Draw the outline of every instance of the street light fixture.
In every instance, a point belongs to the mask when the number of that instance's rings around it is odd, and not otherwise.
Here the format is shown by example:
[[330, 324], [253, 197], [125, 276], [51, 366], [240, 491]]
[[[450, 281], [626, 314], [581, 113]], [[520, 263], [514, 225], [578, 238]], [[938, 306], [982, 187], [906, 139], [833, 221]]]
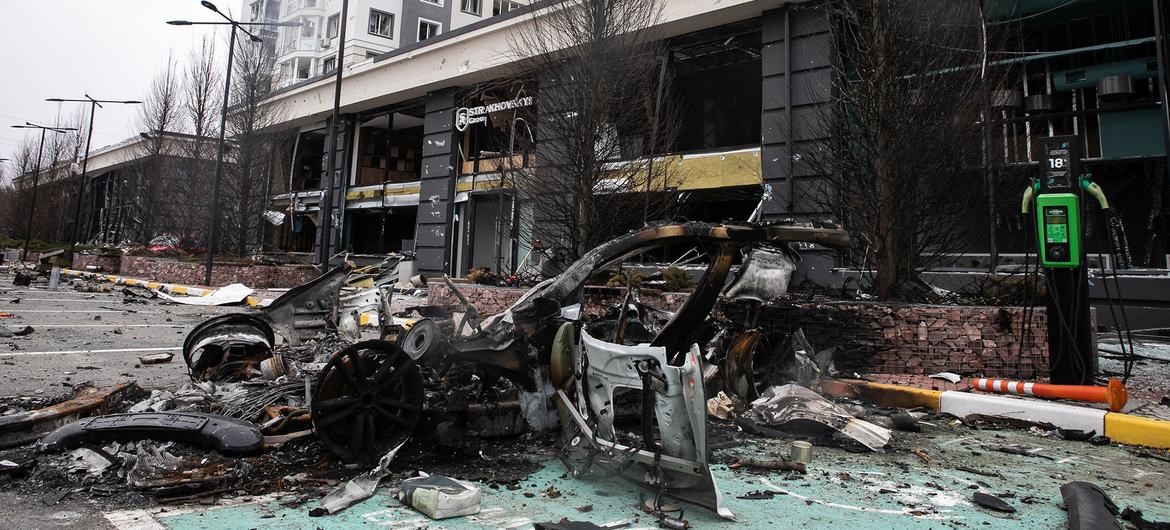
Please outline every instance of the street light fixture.
[[47, 102], [77, 102], [90, 104], [89, 123], [85, 151], [77, 194], [73, 223], [72, 235], [69, 242], [67, 258], [72, 261], [74, 253], [75, 246], [79, 236], [81, 210], [83, 198], [87, 184], [87, 169], [94, 125], [94, 116], [98, 107], [102, 107], [101, 103], [114, 104], [141, 104], [141, 101], [133, 100], [96, 100], [86, 93], [83, 99], [55, 98], [47, 98]]
[[229, 49], [217, 152], [217, 158], [208, 223], [208, 232], [204, 279], [204, 284], [210, 286], [213, 260], [217, 237], [217, 224], [220, 186], [223, 173], [226, 122], [229, 106], [231, 82], [237, 29], [249, 36], [252, 42], [262, 42], [263, 40], [247, 30], [244, 26], [290, 27], [301, 26], [301, 23], [255, 23], [241, 22], [234, 20], [222, 12], [210, 1], [202, 0], [201, 4], [224, 18], [223, 22], [175, 20], [170, 21], [166, 24], [178, 26], [207, 25], [231, 25]]
[[41, 129], [41, 134], [36, 163], [34, 167], [33, 178], [32, 196], [28, 221], [25, 235], [25, 239], [21, 259], [22, 261], [26, 260], [29, 248], [29, 244], [36, 203], [37, 190], [44, 140], [46, 132], [51, 130], [56, 133], [64, 133], [68, 131], [76, 131], [76, 128], [56, 127], [37, 125], [27, 121], [24, 125], [13, 125], [12, 128], [31, 129]]

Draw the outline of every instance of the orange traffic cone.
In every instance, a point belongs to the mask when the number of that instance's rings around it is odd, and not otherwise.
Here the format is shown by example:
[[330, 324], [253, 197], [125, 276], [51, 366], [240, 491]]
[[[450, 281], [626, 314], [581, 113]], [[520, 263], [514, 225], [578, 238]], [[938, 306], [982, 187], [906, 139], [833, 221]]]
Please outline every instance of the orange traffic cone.
[[996, 379], [976, 378], [971, 381], [971, 387], [977, 390], [1003, 394], [1030, 395], [1043, 397], [1105, 403], [1109, 405], [1110, 410], [1115, 412], [1120, 410], [1126, 403], [1128, 398], [1127, 393], [1120, 380], [1111, 377], [1107, 386], [1096, 386], [1066, 385], [1012, 381]]

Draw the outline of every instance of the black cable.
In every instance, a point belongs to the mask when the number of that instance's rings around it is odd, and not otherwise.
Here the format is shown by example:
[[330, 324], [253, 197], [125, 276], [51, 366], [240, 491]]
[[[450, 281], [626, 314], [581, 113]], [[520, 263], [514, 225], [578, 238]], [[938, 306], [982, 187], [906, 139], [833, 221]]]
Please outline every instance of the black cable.
[[[1109, 285], [1109, 281], [1102, 252], [1101, 231], [1097, 230], [1095, 235], [1097, 240], [1097, 253], [1099, 261], [1101, 282], [1105, 292], [1106, 301], [1108, 306], [1111, 318], [1115, 328], [1123, 356], [1132, 356], [1132, 348], [1127, 355], [1125, 341], [1122, 336], [1121, 325], [1115, 308], [1113, 302], [1113, 297]], [[1123, 384], [1127, 383], [1132, 370], [1132, 359], [1128, 359], [1123, 362]], [[1111, 254], [1116, 258], [1111, 241], [1109, 244]], [[1116, 269], [1115, 262], [1110, 268]], [[1102, 217], [1106, 215], [1103, 210]]]
[[1029, 232], [1035, 233], [1035, 217], [1030, 214], [1026, 214], [1025, 247], [1025, 254], [1023, 267], [1025, 286], [1025, 299], [1022, 310], [1022, 318], [1020, 336], [1020, 357], [1022, 358], [1026, 340], [1030, 350], [1035, 342], [1029, 339], [1033, 336], [1031, 329], [1032, 317], [1034, 312], [1036, 291], [1039, 271], [1039, 264], [1029, 272], [1031, 265], [1031, 251], [1032, 247]]
[[[1129, 349], [1130, 354], [1134, 355], [1133, 336], [1132, 329], [1129, 323], [1123, 296], [1121, 292], [1121, 284], [1116, 269], [1115, 262], [1111, 268], [1121, 314]], [[1122, 249], [1114, 246], [1114, 240], [1111, 236], [1108, 240], [1110, 246], [1110, 250], [1116, 259], [1117, 254], [1124, 251], [1128, 254], [1129, 249]], [[1123, 225], [1120, 224], [1120, 217], [1117, 217], [1118, 222], [1118, 226], [1110, 225], [1111, 229], [1118, 228], [1121, 230], [1121, 238], [1125, 237]], [[1119, 216], [1116, 210], [1110, 210], [1110, 215]], [[1132, 366], [1126, 372], [1126, 379], [1128, 379], [1130, 370], [1132, 370]], [[1130, 261], [1127, 254], [1126, 261]]]
[[[1058, 322], [1068, 338], [1073, 351], [1073, 357], [1072, 362], [1075, 370], [1083, 371], [1084, 365], [1081, 359], [1081, 353], [1077, 344], [1076, 336], [1072, 331], [1069, 321], [1065, 317], [1061, 308], [1060, 298], [1057, 289], [1053, 289], [1052, 275], [1051, 271], [1046, 276], [1048, 287], [1048, 294], [1052, 299], [1052, 307], [1056, 309], [1057, 313]], [[1066, 360], [1061, 355], [1059, 360], [1062, 365]], [[1079, 290], [1074, 293], [1074, 301], [1079, 294]], [[1051, 360], [1053, 352], [1049, 351]], [[1056, 366], [1050, 366], [1051, 371]], [[1047, 315], [1050, 320], [1052, 315]], [[1051, 345], [1051, 336], [1049, 340]]]

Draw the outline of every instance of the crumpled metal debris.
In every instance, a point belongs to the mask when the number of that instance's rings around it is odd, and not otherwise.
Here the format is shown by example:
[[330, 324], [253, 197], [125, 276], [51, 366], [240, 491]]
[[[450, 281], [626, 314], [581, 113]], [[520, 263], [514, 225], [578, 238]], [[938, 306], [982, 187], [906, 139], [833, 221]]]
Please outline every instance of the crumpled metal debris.
[[839, 432], [860, 443], [871, 450], [880, 450], [888, 444], [891, 435], [889, 430], [869, 422], [855, 418], [838, 406], [816, 393], [804, 387], [794, 384], [769, 387], [760, 397], [751, 403], [751, 413], [759, 422], [768, 426], [791, 432], [819, 431], [828, 428]]
[[99, 475], [112, 466], [114, 463], [109, 456], [98, 452], [88, 448], [83, 448], [74, 449], [70, 454], [70, 470], [84, 472], [95, 475]]
[[328, 494], [322, 501], [321, 506], [310, 511], [309, 515], [314, 517], [337, 513], [372, 496], [375, 492], [381, 480], [390, 473], [389, 466], [406, 442], [403, 441], [385, 454], [374, 468], [352, 479]]

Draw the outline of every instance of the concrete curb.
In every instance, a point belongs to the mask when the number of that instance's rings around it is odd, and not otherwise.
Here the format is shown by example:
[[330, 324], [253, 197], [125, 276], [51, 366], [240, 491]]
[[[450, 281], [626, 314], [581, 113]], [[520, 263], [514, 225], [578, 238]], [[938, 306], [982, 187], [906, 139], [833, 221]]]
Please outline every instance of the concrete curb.
[[1118, 443], [1170, 450], [1170, 421], [1148, 418], [1076, 405], [1016, 397], [955, 391], [941, 391], [853, 380], [832, 379], [821, 382], [820, 389], [828, 395], [866, 400], [882, 406], [910, 408], [924, 407], [962, 417], [977, 415], [1046, 423], [1061, 428], [1095, 432], [1106, 436]]

